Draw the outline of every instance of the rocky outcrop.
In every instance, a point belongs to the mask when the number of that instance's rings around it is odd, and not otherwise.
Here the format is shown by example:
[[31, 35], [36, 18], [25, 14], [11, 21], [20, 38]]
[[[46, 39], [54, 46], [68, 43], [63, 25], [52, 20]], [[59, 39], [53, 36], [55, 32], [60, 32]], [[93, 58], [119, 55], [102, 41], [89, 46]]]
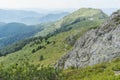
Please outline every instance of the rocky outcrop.
[[104, 23], [98, 28], [97, 29], [93, 29], [84, 34], [83, 36], [78, 39], [74, 46], [73, 50], [68, 53], [61, 58], [56, 65], [57, 67], [67, 69], [65, 68], [72, 67], [79, 67], [77, 68], [82, 67], [89, 66], [99, 63], [109, 61], [115, 58], [120, 57], [120, 11], [116, 11], [118, 12], [113, 13], [108, 20]]

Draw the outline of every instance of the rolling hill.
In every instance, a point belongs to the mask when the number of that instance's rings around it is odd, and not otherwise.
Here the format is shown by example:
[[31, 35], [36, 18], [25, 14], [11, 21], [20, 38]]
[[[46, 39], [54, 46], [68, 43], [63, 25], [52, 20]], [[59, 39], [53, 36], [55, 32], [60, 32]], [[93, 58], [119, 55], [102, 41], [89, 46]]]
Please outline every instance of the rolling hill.
[[[55, 64], [58, 59], [64, 54], [70, 50], [72, 49], [72, 47], [77, 39], [82, 35], [88, 30], [92, 28], [95, 28], [105, 20], [106, 20], [107, 16], [108, 15], [104, 14], [101, 10], [96, 9], [92, 9], [84, 8], [72, 13], [71, 14], [56, 22], [52, 23], [51, 24], [51, 25], [47, 25], [48, 29], [51, 33], [54, 31], [55, 31], [53, 35], [53, 36], [50, 37], [50, 36], [46, 39], [47, 38], [43, 38], [41, 41], [39, 38], [35, 40], [30, 42], [30, 43], [26, 45], [20, 50], [3, 57], [0, 58], [1, 63], [7, 64], [8, 65], [13, 64], [19, 61], [19, 59], [25, 59], [27, 57], [31, 63], [36, 64], [45, 64], [43, 65]], [[80, 19], [83, 19], [83, 17], [86, 19], [84, 20], [80, 20], [76, 22], [73, 23], [73, 21]], [[40, 56], [43, 56], [44, 58], [44, 60], [40, 61]], [[72, 17], [72, 15], [75, 16], [75, 15], [79, 17]], [[93, 20], [89, 19], [90, 16], [91, 18], [92, 16]], [[89, 14], [89, 12], [93, 13], [94, 14]], [[63, 28], [63, 22], [65, 26]], [[85, 12], [86, 14], [83, 16], [83, 15]], [[70, 27], [71, 27], [71, 29], [67, 29]], [[44, 28], [43, 33], [45, 30]], [[81, 12], [85, 11], [84, 12], [84, 13]], [[54, 26], [51, 26], [52, 24]], [[47, 32], [46, 32], [47, 34], [49, 33]], [[66, 21], [66, 25], [65, 23]], [[14, 58], [14, 62], [13, 60]], [[85, 16], [86, 15], [88, 16]]]
[[71, 28], [77, 28], [81, 26], [82, 26], [86, 25], [81, 23], [85, 23], [87, 24], [92, 23], [90, 24], [94, 23], [96, 20], [96, 22], [104, 20], [106, 17], [107, 19], [107, 15], [100, 10], [98, 9], [84, 8], [82, 8], [72, 13], [67, 16], [66, 16], [60, 20], [56, 21], [56, 22], [44, 24], [46, 27], [45, 26], [44, 30], [37, 34], [35, 34], [39, 36], [40, 34], [41, 36], [46, 35], [55, 31], [60, 28], [63, 28], [63, 30], [67, 30]]
[[16, 42], [17, 41], [23, 40], [24, 39], [29, 38], [33, 36], [34, 36], [34, 34], [42, 30], [42, 27], [39, 26], [39, 27], [31, 25], [32, 26], [25, 25], [27, 24], [17, 23], [6, 23], [8, 24], [4, 23], [1, 23], [0, 26], [0, 47], [3, 47], [11, 44]]

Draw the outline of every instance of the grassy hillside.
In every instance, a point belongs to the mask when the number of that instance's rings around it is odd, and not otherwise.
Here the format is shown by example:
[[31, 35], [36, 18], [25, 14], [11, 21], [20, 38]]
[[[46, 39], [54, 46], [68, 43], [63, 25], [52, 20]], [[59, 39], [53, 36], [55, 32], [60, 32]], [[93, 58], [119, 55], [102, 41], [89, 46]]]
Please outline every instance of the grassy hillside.
[[[84, 26], [85, 20], [86, 22], [91, 21], [92, 22], [97, 21], [101, 21], [108, 17], [107, 15], [102, 12], [102, 11], [98, 9], [86, 8], [82, 8], [66, 16], [60, 20], [57, 21], [52, 23], [44, 24], [43, 25], [45, 26], [44, 30], [40, 32], [37, 34], [36, 35], [36, 36], [40, 36], [40, 35], [44, 36], [45, 35], [53, 32], [60, 28], [66, 29], [75, 28], [80, 27], [78, 26], [82, 25], [81, 23], [83, 23]], [[86, 24], [88, 24], [87, 22]]]
[[113, 61], [99, 64], [89, 67], [91, 66], [89, 66], [85, 68], [77, 69], [74, 68], [68, 69], [64, 71], [63, 70], [64, 76], [64, 80], [120, 80], [120, 58], [114, 60]]
[[[88, 22], [89, 24], [84, 23], [84, 25], [81, 23], [80, 27], [76, 29], [73, 29], [69, 31], [60, 33], [51, 37], [47, 40], [43, 40], [40, 42], [39, 43], [39, 39], [35, 41], [32, 41], [20, 50], [11, 54], [4, 56], [0, 58], [0, 62], [5, 64], [7, 66], [11, 64], [18, 63], [20, 59], [21, 60], [28, 59], [29, 62], [36, 64], [42, 64], [44, 65], [55, 64], [60, 57], [66, 53], [71, 49], [72, 49], [72, 47], [75, 41], [83, 34], [88, 30], [92, 28], [96, 28], [96, 25], [98, 25], [102, 22], [96, 21], [98, 22]], [[45, 48], [40, 49], [34, 52], [35, 53], [31, 52], [35, 49], [35, 51], [38, 47], [39, 46], [44, 46]], [[44, 59], [42, 60], [40, 60], [40, 58], [42, 55]], [[38, 40], [38, 44], [37, 42]]]
[[[70, 50], [72, 49], [72, 47], [77, 39], [87, 31], [90, 29], [98, 27], [106, 18], [107, 16], [99, 10], [95, 9], [88, 9], [84, 8], [86, 9], [81, 9], [65, 17], [59, 21], [54, 23], [51, 23], [48, 28], [48, 23], [46, 29], [48, 30], [43, 30], [44, 35], [45, 34], [48, 34], [48, 32], [51, 32], [55, 30], [55, 32], [54, 36], [51, 37], [46, 40], [47, 39], [44, 39], [40, 40], [39, 38], [30, 42], [26, 45], [19, 49], [21, 49], [22, 50], [17, 49], [20, 51], [16, 51], [15, 45], [10, 47], [12, 48], [17, 52], [11, 51], [15, 53], [11, 53], [11, 54], [1, 57], [0, 59], [0, 62], [7, 66], [11, 65], [12, 64], [20, 62], [20, 60], [28, 59], [28, 62], [35, 64], [51, 65], [55, 64], [59, 58]], [[87, 17], [90, 17], [95, 18], [91, 20]], [[84, 19], [79, 21], [78, 18], [80, 19]], [[103, 18], [99, 18], [101, 17], [101, 14]], [[82, 18], [84, 17], [85, 19]], [[78, 20], [76, 21], [73, 20]], [[64, 27], [63, 25], [64, 23]], [[9, 47], [8, 49], [10, 49]], [[89, 14], [90, 13], [92, 14]], [[51, 26], [52, 25], [54, 26]], [[45, 33], [44, 32], [45, 31]]]
[[40, 65], [37, 65], [37, 66], [25, 61], [20, 63], [12, 64], [10, 67], [6, 68], [1, 63], [0, 68], [0, 78], [4, 80], [14, 80], [18, 79], [23, 80], [34, 80], [32, 79], [39, 80], [120, 80], [120, 58], [119, 58], [117, 59], [116, 59], [112, 61], [99, 64], [97, 64], [93, 66], [88, 66], [84, 68], [79, 68], [79, 69], [72, 67], [66, 70], [61, 70], [55, 69], [51, 67], [44, 67]]
[[[43, 68], [45, 67], [39, 65], [43, 65], [46, 66], [50, 65], [53, 66], [62, 56], [71, 50], [73, 46], [77, 39], [81, 36], [87, 31], [91, 29], [97, 28], [107, 17], [104, 13], [100, 13], [101, 11], [95, 9], [82, 9], [80, 10], [85, 10], [85, 16], [82, 16], [82, 12], [79, 10], [73, 13], [54, 23], [46, 24], [47, 25], [43, 32], [36, 34], [36, 36], [40, 36], [40, 34], [44, 35], [54, 32], [54, 35], [51, 36], [46, 38], [47, 37], [40, 38], [42, 37], [38, 37], [35, 39], [28, 40], [28, 42], [24, 41], [17, 44], [11, 45], [7, 50], [11, 49], [14, 50], [15, 48], [15, 51], [12, 51], [12, 53], [0, 57], [0, 77], [6, 80], [6, 79], [15, 80], [15, 79], [18, 80], [19, 78], [22, 80], [68, 80], [73, 79], [73, 80], [82, 79], [80, 75], [80, 78], [77, 77], [72, 74], [72, 73], [76, 72], [78, 74], [82, 74], [81, 73], [76, 71], [81, 71], [80, 69], [78, 70], [66, 70], [62, 72], [53, 68], [49, 67]], [[86, 13], [88, 13], [92, 11], [94, 13], [92, 18], [88, 18], [92, 16]], [[99, 18], [101, 15], [105, 15], [105, 17], [103, 18]], [[83, 76], [85, 77], [87, 71], [86, 72], [83, 72]], [[85, 68], [86, 71], [93, 68]], [[68, 74], [70, 74], [70, 79], [68, 78], [69, 76]], [[40, 26], [45, 26], [45, 24], [44, 24]], [[78, 17], [73, 17], [76, 15]], [[1, 54], [3, 51], [0, 52]], [[17, 46], [20, 45], [22, 46]], [[95, 12], [93, 11], [95, 10]], [[97, 18], [96, 16], [97, 14]], [[84, 69], [82, 70], [84, 71]], [[19, 48], [21, 49], [18, 49]]]

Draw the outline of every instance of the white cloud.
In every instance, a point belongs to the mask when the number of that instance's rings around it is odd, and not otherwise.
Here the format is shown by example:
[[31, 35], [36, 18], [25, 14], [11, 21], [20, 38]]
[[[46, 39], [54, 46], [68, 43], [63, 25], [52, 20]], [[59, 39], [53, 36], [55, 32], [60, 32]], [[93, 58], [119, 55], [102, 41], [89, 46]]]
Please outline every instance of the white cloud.
[[21, 8], [41, 8], [45, 9], [56, 8], [74, 8], [87, 7], [102, 8], [120, 8], [120, 4], [119, 6], [120, 0], [0, 0], [0, 8], [16, 8], [14, 9]]

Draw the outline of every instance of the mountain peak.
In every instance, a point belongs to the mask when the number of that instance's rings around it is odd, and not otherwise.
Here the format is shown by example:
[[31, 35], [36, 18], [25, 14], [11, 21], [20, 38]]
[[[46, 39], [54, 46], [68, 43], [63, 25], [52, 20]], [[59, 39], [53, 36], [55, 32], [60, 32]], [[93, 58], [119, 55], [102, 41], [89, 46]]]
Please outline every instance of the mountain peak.
[[119, 23], [120, 19], [120, 14], [119, 9], [118, 11], [112, 14], [105, 23], [104, 23], [99, 27], [97, 29], [93, 29], [87, 32], [81, 37], [78, 39], [74, 46], [73, 50], [68, 53], [61, 58], [58, 62], [56, 66], [60, 68], [65, 68], [65, 69], [69, 67], [80, 67], [91, 66], [98, 63], [109, 61], [118, 57], [120, 57], [120, 35], [119, 37], [120, 33], [120, 24], [119, 26], [120, 22]]
[[101, 11], [103, 10], [91, 8], [80, 8], [79, 10], [75, 11], [72, 15], [87, 16], [88, 17], [92, 15], [95, 15], [99, 13], [99, 14], [104, 12]]

